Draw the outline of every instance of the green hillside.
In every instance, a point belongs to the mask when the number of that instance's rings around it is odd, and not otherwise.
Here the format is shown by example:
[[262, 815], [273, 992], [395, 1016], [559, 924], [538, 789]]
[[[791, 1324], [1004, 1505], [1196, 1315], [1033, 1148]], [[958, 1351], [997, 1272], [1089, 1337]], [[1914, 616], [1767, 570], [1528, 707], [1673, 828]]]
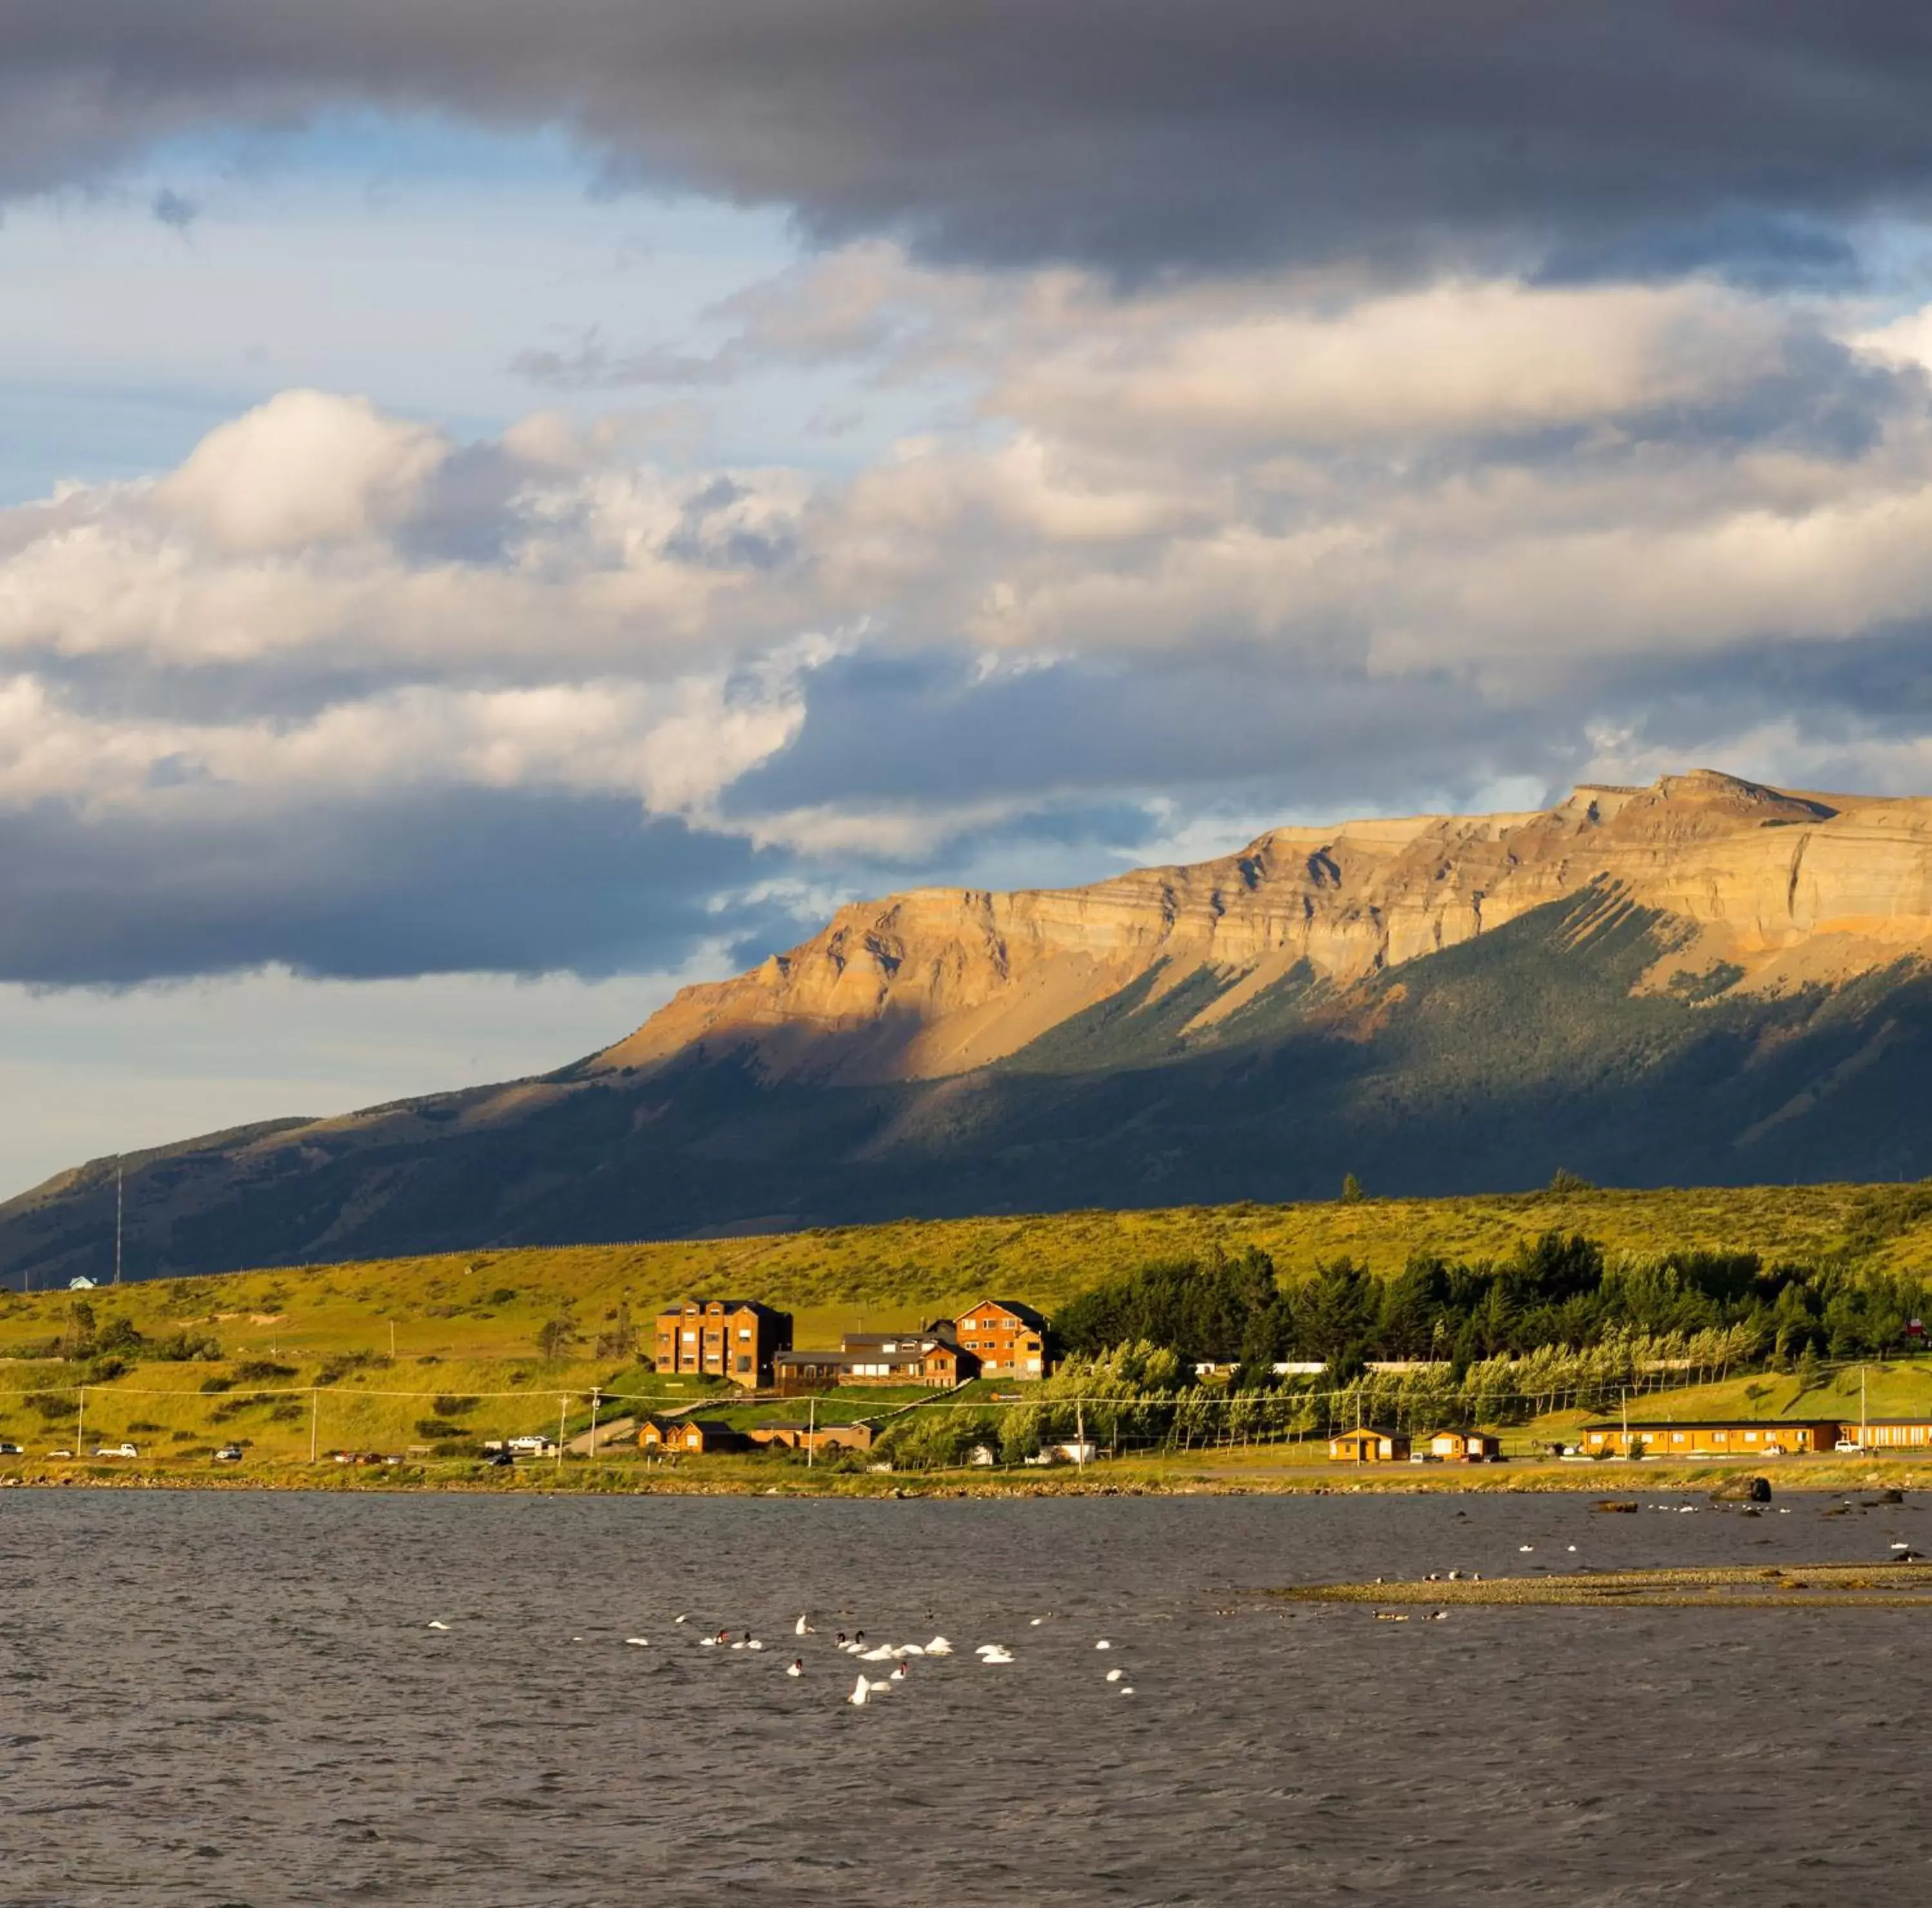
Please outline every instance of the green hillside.
[[[752, 1296], [794, 1312], [799, 1343], [831, 1342], [846, 1328], [902, 1327], [958, 1311], [986, 1293], [1024, 1300], [1049, 1311], [1148, 1260], [1264, 1249], [1288, 1282], [1343, 1255], [1390, 1276], [1418, 1251], [1467, 1261], [1503, 1258], [1549, 1231], [1582, 1232], [1615, 1252], [1730, 1251], [1914, 1276], [1932, 1269], [1932, 1187], [1831, 1185], [1641, 1192], [1586, 1191], [1475, 1197], [1180, 1208], [890, 1224], [720, 1241], [509, 1249], [152, 1282], [79, 1294], [0, 1295], [0, 1434], [40, 1448], [70, 1425], [74, 1386], [88, 1384], [89, 1437], [127, 1437], [191, 1452], [243, 1435], [262, 1452], [305, 1457], [310, 1441], [385, 1448], [555, 1427], [560, 1394], [580, 1423], [592, 1386], [670, 1403], [691, 1403], [706, 1387], [641, 1374], [636, 1360], [650, 1315], [662, 1303], [700, 1294]], [[76, 1300], [91, 1309], [95, 1349], [74, 1359], [55, 1356], [72, 1333]], [[333, 1387], [320, 1427], [311, 1425], [308, 1387]], [[112, 1346], [123, 1323], [142, 1342], [117, 1357]], [[438, 1402], [474, 1401], [452, 1414]]]

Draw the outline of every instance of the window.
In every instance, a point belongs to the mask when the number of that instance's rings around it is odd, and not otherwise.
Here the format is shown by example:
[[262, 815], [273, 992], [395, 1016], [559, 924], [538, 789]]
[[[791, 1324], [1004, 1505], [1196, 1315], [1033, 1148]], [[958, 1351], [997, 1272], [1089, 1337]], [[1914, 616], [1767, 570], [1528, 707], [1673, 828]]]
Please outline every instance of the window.
[[738, 1336], [741, 1342], [750, 1340], [753, 1336], [751, 1328], [742, 1327], [739, 1328]]
[[736, 1358], [736, 1369], [741, 1374], [751, 1372], [752, 1367], [752, 1361], [750, 1356], [741, 1354]]

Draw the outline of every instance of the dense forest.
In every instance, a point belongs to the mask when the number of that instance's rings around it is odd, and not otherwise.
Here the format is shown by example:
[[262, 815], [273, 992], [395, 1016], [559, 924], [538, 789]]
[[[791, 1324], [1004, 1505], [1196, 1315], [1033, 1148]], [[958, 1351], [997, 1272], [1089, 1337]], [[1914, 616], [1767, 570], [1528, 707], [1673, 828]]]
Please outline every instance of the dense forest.
[[1778, 1363], [1811, 1357], [1852, 1357], [1904, 1349], [1914, 1342], [1925, 1291], [1920, 1280], [1834, 1264], [1768, 1263], [1756, 1253], [1684, 1250], [1611, 1257], [1589, 1237], [1549, 1232], [1502, 1260], [1466, 1263], [1418, 1252], [1393, 1277], [1381, 1278], [1346, 1256], [1321, 1264], [1310, 1276], [1282, 1283], [1269, 1255], [1257, 1249], [1155, 1261], [1068, 1303], [1055, 1322], [1063, 1349], [1090, 1356], [1127, 1344], [1170, 1348], [1184, 1360], [1238, 1363], [1252, 1381], [1277, 1360], [1318, 1361], [1344, 1381], [1372, 1361], [1443, 1360], [1461, 1369], [1484, 1359], [1558, 1348], [1580, 1351], [1632, 1333], [1658, 1338], [1732, 1329], [1755, 1356]]

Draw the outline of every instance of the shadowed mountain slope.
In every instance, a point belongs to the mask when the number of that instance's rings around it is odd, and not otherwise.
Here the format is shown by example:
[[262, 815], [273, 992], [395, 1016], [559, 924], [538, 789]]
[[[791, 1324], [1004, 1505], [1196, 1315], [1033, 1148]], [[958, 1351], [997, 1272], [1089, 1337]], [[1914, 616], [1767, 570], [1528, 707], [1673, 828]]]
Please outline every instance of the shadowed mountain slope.
[[[1276, 831], [1222, 861], [1139, 873], [1084, 889], [1011, 896], [934, 890], [846, 909], [814, 940], [734, 981], [688, 990], [626, 1040], [548, 1077], [193, 1141], [128, 1162], [128, 1265], [138, 1275], [530, 1242], [565, 1242], [971, 1212], [1327, 1196], [1350, 1170], [1383, 1193], [1529, 1188], [1560, 1167], [1624, 1185], [1918, 1176], [1932, 1172], [1932, 1119], [1918, 1086], [1932, 1059], [1932, 803], [1790, 794], [1705, 772], [1639, 790], [1582, 789], [1549, 812]], [[0, 1275], [15, 1285], [104, 1269], [112, 1250], [112, 1164], [95, 1161], [0, 1207]]]

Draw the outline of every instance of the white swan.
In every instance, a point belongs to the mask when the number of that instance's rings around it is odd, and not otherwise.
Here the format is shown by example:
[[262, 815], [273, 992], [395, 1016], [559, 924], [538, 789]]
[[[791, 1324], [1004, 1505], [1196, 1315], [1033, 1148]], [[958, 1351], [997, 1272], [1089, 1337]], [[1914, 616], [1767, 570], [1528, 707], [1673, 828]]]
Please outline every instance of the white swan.
[[902, 1660], [893, 1669], [889, 1680], [896, 1681], [905, 1680], [908, 1674], [906, 1663]]
[[1106, 1680], [1110, 1683], [1118, 1683], [1122, 1680], [1124, 1672], [1117, 1668], [1106, 1672]]
[[858, 1660], [862, 1662], [878, 1662], [892, 1660], [896, 1654], [890, 1645], [880, 1645], [875, 1648], [859, 1653]]
[[915, 1644], [894, 1646], [892, 1654], [901, 1659], [916, 1657], [923, 1657], [927, 1652], [923, 1646]]
[[748, 1650], [753, 1651], [761, 1651], [766, 1648], [762, 1641], [755, 1639], [748, 1639], [744, 1645]]
[[649, 1646], [649, 1639], [640, 1636], [627, 1637], [623, 1639], [626, 1645], [642, 1647]]
[[870, 1687], [866, 1679], [862, 1674], [857, 1679], [848, 1700], [853, 1706], [864, 1706], [869, 1699]]
[[952, 1644], [942, 1636], [935, 1637], [925, 1646], [925, 1653], [929, 1656], [944, 1656], [954, 1653]]
[[439, 1620], [430, 1620], [427, 1627], [433, 1630], [446, 1631], [448, 1629], [449, 1626]]
[[806, 1615], [801, 1614], [797, 1618], [794, 1629], [794, 1634], [802, 1636], [815, 1633], [812, 1626], [808, 1625]]
[[999, 1645], [985, 1645], [976, 1652], [983, 1663], [988, 1666], [1012, 1663], [1016, 1659], [1010, 1651]]
[[789, 1677], [796, 1678], [800, 1677], [803, 1674], [802, 1660], [795, 1659], [788, 1666], [786, 1673]]
[[1109, 1650], [1112, 1647], [1111, 1642], [1105, 1639], [1096, 1642], [1094, 1646], [1096, 1650]]

